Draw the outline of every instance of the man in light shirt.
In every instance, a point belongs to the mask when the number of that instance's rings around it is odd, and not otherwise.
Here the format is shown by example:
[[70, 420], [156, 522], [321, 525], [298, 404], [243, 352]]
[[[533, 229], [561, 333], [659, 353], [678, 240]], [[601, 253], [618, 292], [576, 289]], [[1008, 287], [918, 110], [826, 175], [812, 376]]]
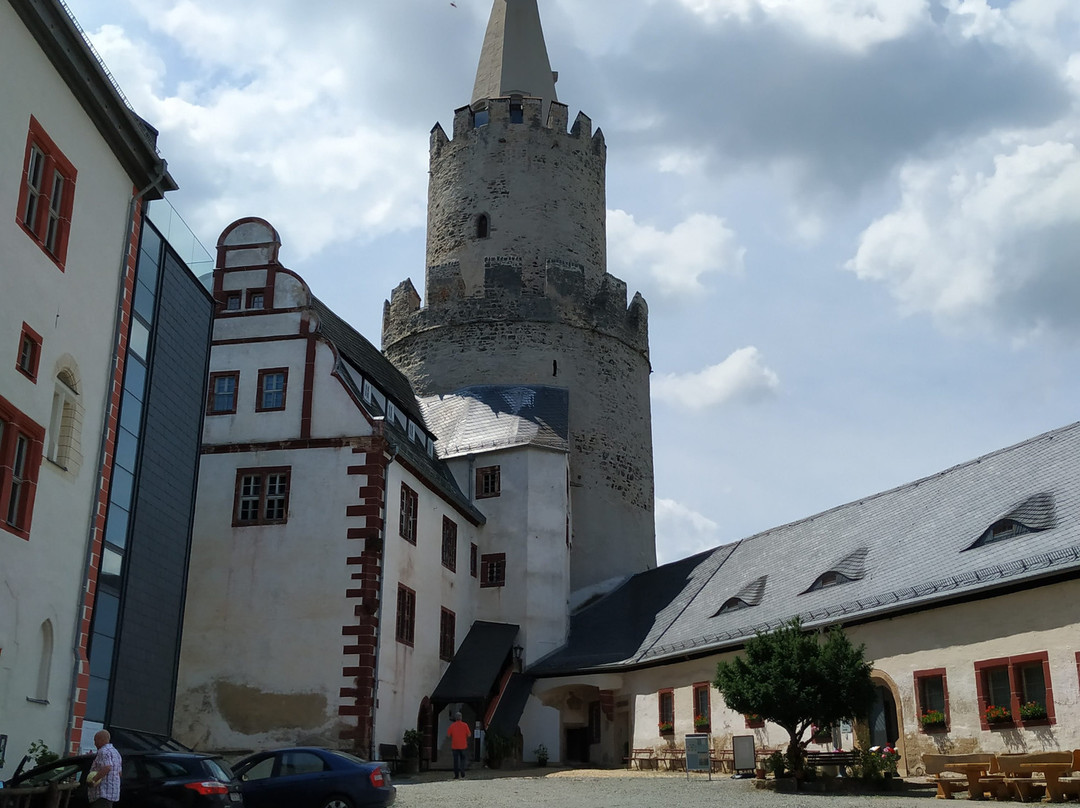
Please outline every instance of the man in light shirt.
[[111, 808], [119, 800], [122, 760], [120, 754], [111, 743], [111, 737], [109, 731], [101, 730], [95, 734], [94, 741], [97, 752], [86, 781], [89, 785], [88, 794], [90, 808]]

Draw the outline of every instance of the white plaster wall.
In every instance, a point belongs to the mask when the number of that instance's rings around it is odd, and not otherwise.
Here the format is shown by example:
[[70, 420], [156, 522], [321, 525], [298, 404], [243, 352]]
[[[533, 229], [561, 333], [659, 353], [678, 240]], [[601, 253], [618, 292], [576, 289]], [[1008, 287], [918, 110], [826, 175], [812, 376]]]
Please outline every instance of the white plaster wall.
[[[0, 363], [0, 394], [39, 424], [48, 428], [58, 359], [68, 354], [78, 366], [83, 419], [80, 449], [84, 459], [76, 472], [66, 472], [47, 461], [42, 461], [29, 542], [0, 530], [0, 714], [4, 733], [9, 735], [7, 763], [0, 776], [9, 775], [30, 742], [41, 738], [53, 749], [64, 749], [75, 659], [75, 628], [80, 609], [91, 510], [97, 482], [98, 460], [128, 207], [133, 184], [9, 4], [0, 5], [0, 70], [19, 79], [0, 83], [0, 209], [5, 212], [0, 222], [0, 346], [13, 357], [24, 320], [44, 338], [36, 385], [14, 370], [14, 362]], [[34, 115], [78, 171], [65, 273], [60, 271], [15, 221], [30, 115]], [[36, 695], [42, 622], [52, 620], [54, 639], [47, 705], [27, 702]]]

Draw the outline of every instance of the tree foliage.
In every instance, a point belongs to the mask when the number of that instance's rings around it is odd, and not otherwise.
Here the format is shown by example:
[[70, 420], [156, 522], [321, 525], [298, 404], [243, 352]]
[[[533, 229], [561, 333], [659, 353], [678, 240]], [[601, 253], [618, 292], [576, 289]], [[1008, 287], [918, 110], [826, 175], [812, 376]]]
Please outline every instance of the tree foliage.
[[729, 708], [744, 714], [757, 714], [785, 729], [789, 735], [788, 757], [793, 767], [799, 770], [805, 747], [811, 740], [810, 727], [830, 727], [841, 721], [852, 721], [865, 716], [873, 699], [874, 686], [871, 680], [871, 663], [864, 659], [864, 646], [853, 646], [841, 629], [833, 627], [822, 638], [815, 632], [806, 632], [797, 618], [773, 632], [758, 635], [747, 642], [743, 655], [729, 662], [719, 662], [714, 682]]

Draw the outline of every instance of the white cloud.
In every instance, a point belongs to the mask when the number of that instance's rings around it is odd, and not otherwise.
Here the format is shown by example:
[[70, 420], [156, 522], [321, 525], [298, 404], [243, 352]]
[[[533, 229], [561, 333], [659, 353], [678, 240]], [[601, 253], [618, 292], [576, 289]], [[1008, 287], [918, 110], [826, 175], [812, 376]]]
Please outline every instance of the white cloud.
[[709, 21], [732, 18], [747, 21], [759, 16], [803, 31], [813, 38], [832, 43], [849, 50], [860, 51], [879, 43], [898, 39], [929, 19], [927, 0], [680, 0], [687, 8]]
[[674, 500], [657, 498], [655, 504], [656, 539], [658, 563], [663, 564], [693, 555], [712, 548], [720, 544], [717, 523], [697, 512]]
[[739, 401], [746, 402], [760, 401], [775, 394], [780, 386], [779, 375], [764, 365], [760, 352], [756, 347], [750, 346], [736, 350], [722, 362], [694, 373], [653, 376], [651, 393], [658, 399], [689, 410], [700, 410]]
[[1069, 326], [1074, 317], [1061, 296], [1077, 290], [1080, 262], [1080, 151], [1074, 142], [1046, 141], [1033, 145], [1019, 144], [995, 155], [989, 165], [975, 160], [963, 163], [961, 155], [950, 161], [912, 163], [900, 174], [902, 197], [898, 208], [873, 222], [862, 234], [856, 254], [846, 264], [859, 278], [884, 282], [905, 312], [932, 312], [944, 325], [969, 326], [992, 319], [1010, 331], [1041, 329], [1048, 325]]
[[736, 235], [720, 217], [699, 213], [692, 215], [666, 233], [650, 225], [638, 224], [632, 215], [621, 210], [608, 211], [607, 219], [609, 262], [613, 274], [627, 279], [649, 277], [662, 294], [680, 294], [700, 292], [703, 288], [702, 277], [711, 273], [741, 274], [745, 248], [738, 244]]

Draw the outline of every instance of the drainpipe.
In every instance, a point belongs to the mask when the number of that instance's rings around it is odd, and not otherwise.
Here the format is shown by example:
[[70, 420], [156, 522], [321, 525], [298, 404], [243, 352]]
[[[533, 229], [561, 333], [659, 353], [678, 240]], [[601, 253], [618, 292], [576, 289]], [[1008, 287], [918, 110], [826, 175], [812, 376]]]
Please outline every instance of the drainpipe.
[[[92, 569], [92, 550], [100, 490], [100, 482], [104, 475], [106, 452], [106, 437], [111, 409], [110, 404], [112, 389], [111, 383], [105, 391], [105, 403], [97, 465], [99, 485], [95, 486], [91, 504], [91, 518], [85, 543], [83, 597], [76, 614], [73, 648], [73, 674], [68, 702], [67, 723], [68, 734], [67, 747], [71, 752], [72, 741], [70, 735], [74, 728], [74, 708], [78, 698], [78, 678], [81, 664], [79, 642], [83, 612], [85, 607], [85, 593]], [[147, 193], [158, 187], [168, 171], [166, 160], [160, 159], [157, 176], [144, 188], [136, 192], [129, 202], [121, 253], [119, 290], [114, 315], [113, 342], [113, 353], [109, 368], [115, 368], [120, 356], [119, 347], [122, 324], [124, 281], [128, 263], [128, 255], [137, 205]]]
[[[379, 629], [374, 646], [373, 678], [372, 691], [372, 715], [370, 727], [370, 746], [368, 756], [370, 760], [375, 760], [375, 741], [376, 715], [378, 708], [379, 674], [379, 654], [382, 638], [382, 621], [384, 597], [386, 574], [387, 550], [387, 534], [386, 521], [384, 518], [382, 532], [383, 545], [382, 556], [382, 573], [379, 577], [378, 606], [376, 613], [376, 619]], [[389, 468], [396, 458], [398, 451], [396, 444], [387, 442], [387, 446], [390, 456], [386, 464], [386, 472], [384, 476], [384, 514], [387, 506], [389, 494]]]

